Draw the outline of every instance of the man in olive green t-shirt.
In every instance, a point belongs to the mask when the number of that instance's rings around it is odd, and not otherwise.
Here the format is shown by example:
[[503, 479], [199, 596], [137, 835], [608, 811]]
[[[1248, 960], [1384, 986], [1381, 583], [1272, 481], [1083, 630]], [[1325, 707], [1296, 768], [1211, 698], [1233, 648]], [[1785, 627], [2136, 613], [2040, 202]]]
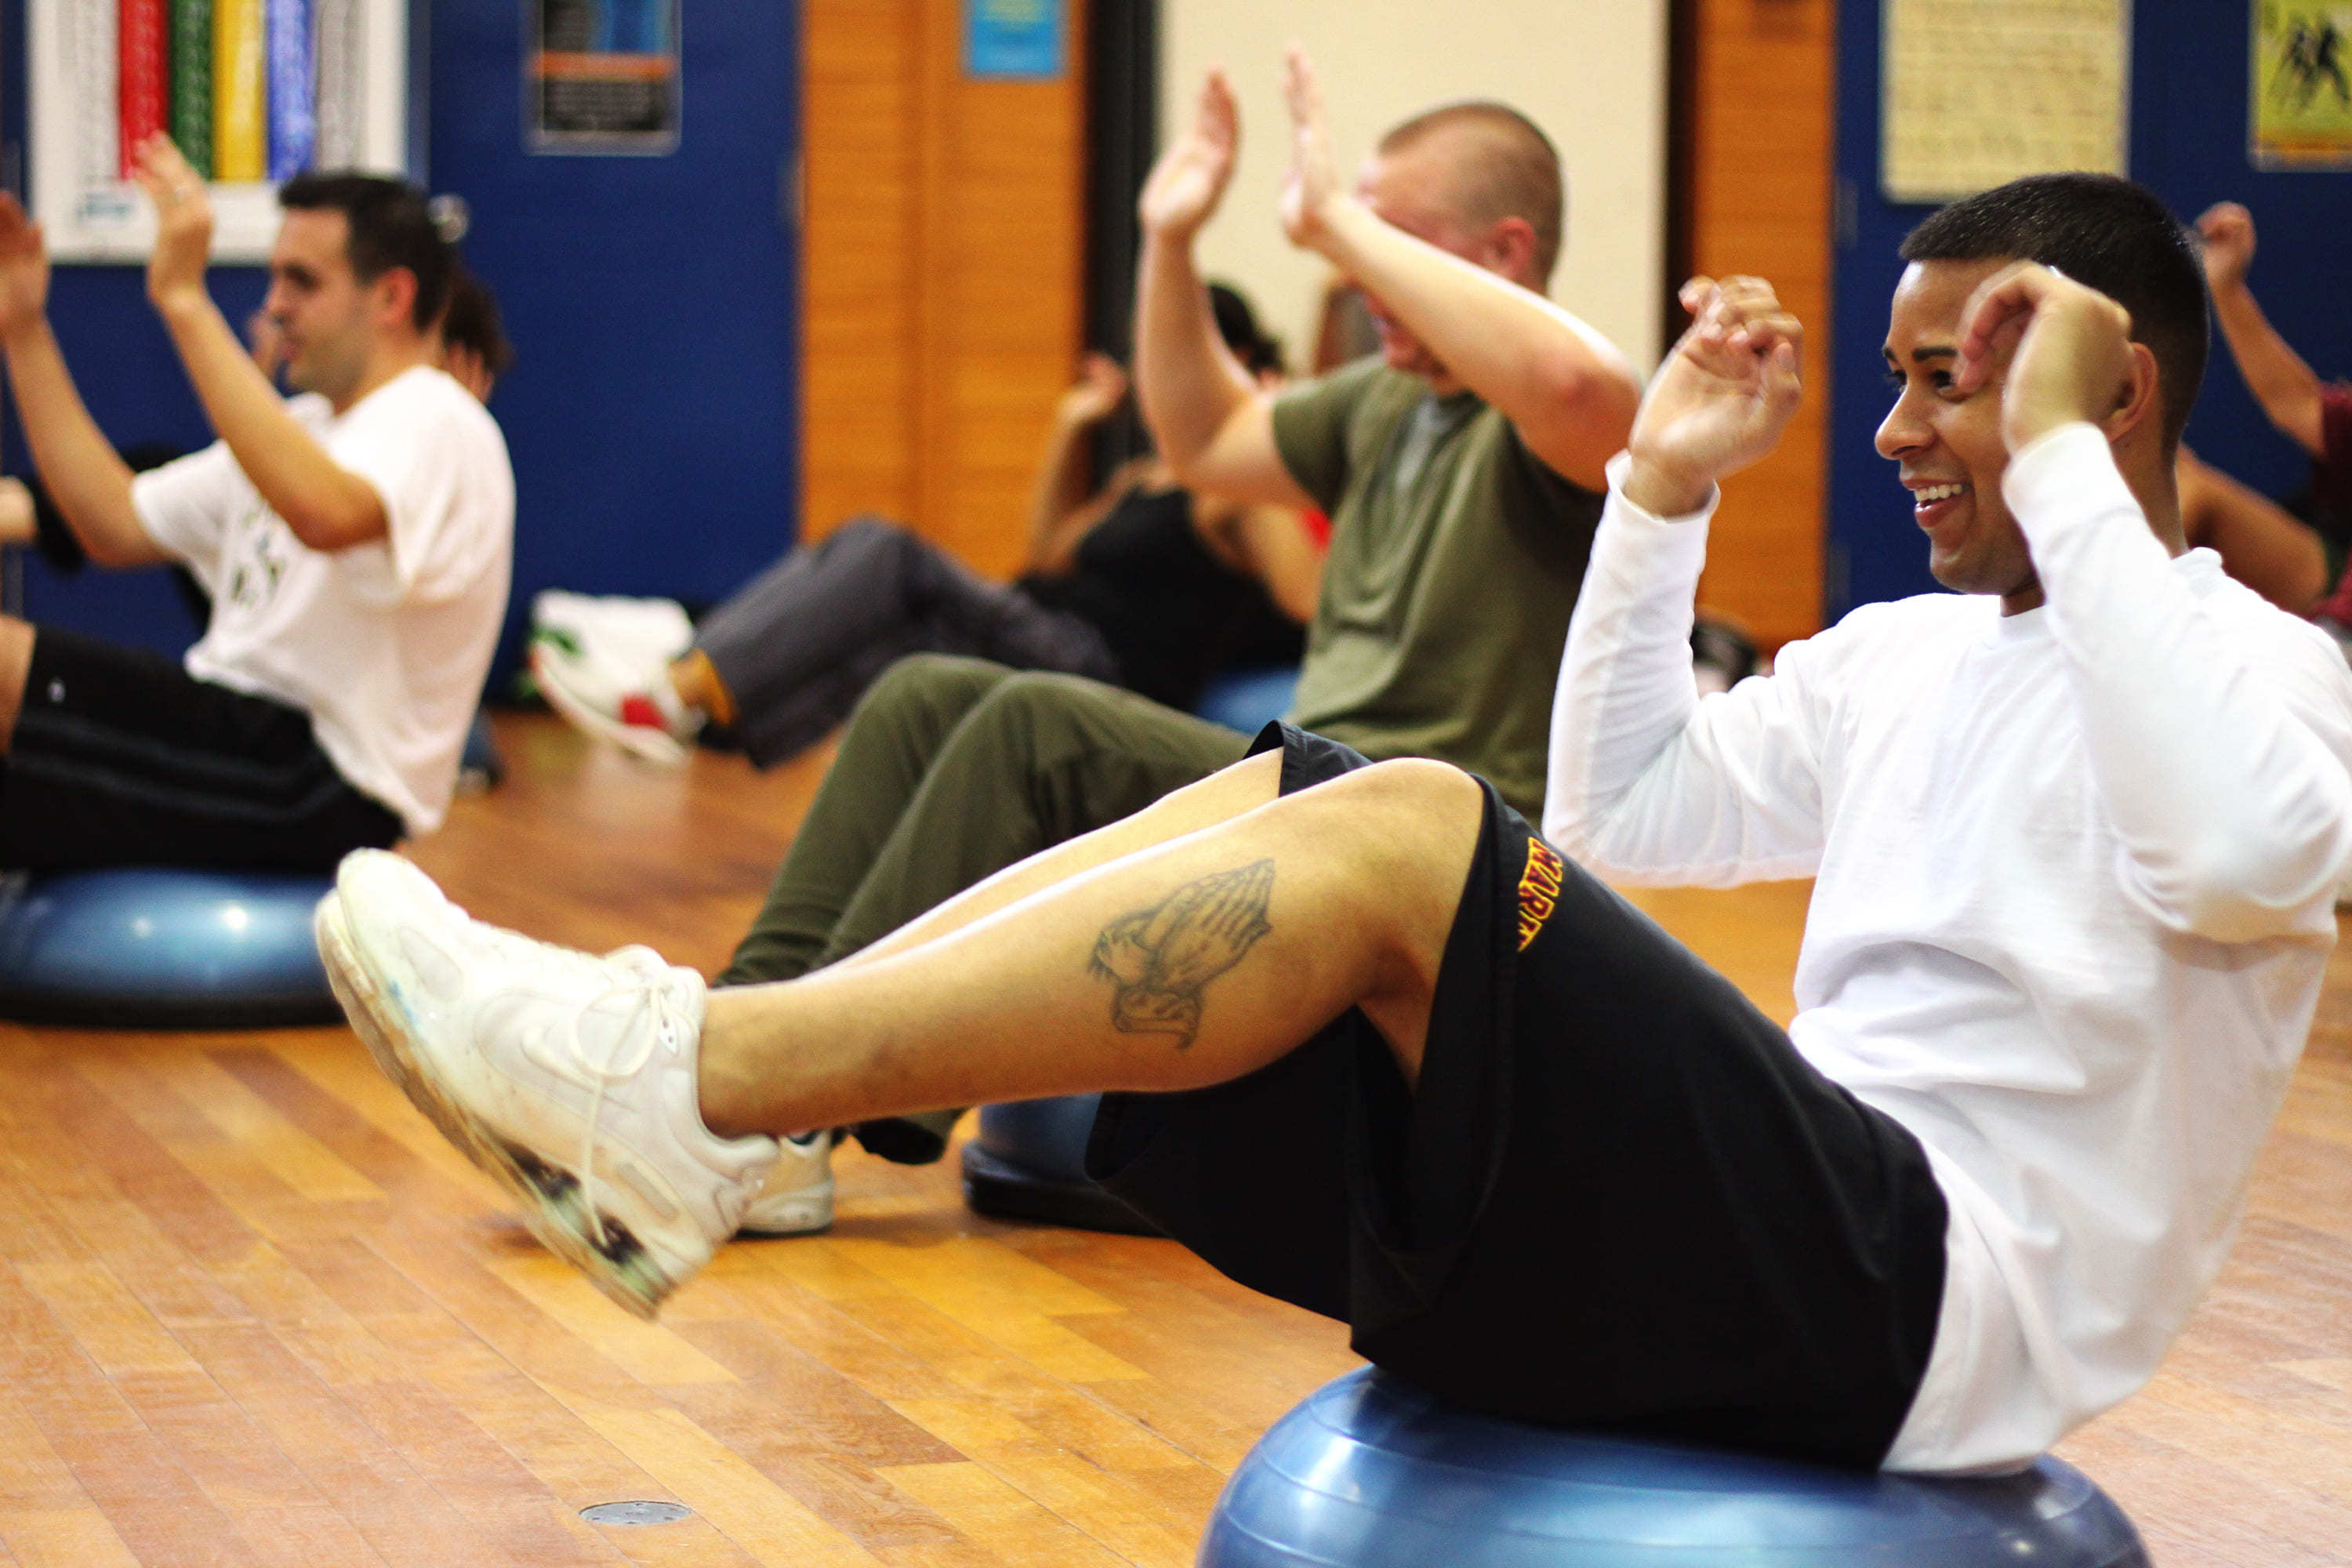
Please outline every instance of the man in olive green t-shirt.
[[[1295, 149], [1280, 206], [1285, 231], [1361, 287], [1381, 333], [1382, 354], [1274, 396], [1264, 392], [1221, 343], [1192, 255], [1194, 237], [1219, 204], [1238, 149], [1238, 115], [1222, 73], [1206, 82], [1192, 128], [1160, 157], [1139, 204], [1145, 239], [1137, 311], [1137, 387], [1154, 440], [1188, 485], [1235, 498], [1322, 507], [1333, 519], [1332, 544], [1291, 721], [1376, 757], [1433, 755], [1484, 774], [1522, 812], [1538, 812], [1553, 677], [1605, 488], [1603, 463], [1623, 446], [1639, 396], [1638, 378], [1618, 350], [1541, 293], [1560, 244], [1564, 196], [1556, 152], [1536, 126], [1500, 104], [1452, 104], [1421, 114], [1387, 133], [1349, 192], [1339, 180], [1313, 72], [1295, 50], [1286, 68]], [[1245, 738], [1105, 685], [956, 658], [919, 657], [892, 667], [849, 721], [830, 772], [756, 921], [720, 984], [781, 980], [847, 957], [965, 887], [1048, 846], [1110, 823], [1241, 758]], [[821, 1141], [803, 1169], [786, 1160], [745, 1228], [813, 1229], [823, 1173]], [[946, 1121], [868, 1124], [861, 1140], [893, 1158], [936, 1158]]]

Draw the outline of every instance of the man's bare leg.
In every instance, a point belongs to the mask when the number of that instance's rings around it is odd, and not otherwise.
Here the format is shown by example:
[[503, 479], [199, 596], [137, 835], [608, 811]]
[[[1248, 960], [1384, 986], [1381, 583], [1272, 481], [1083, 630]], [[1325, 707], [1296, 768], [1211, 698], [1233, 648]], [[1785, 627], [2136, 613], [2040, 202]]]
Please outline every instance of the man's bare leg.
[[1274, 800], [1279, 795], [1281, 752], [1269, 752], [1236, 763], [1167, 796], [1118, 822], [1047, 848], [994, 874], [830, 968], [845, 969], [893, 955], [948, 933], [1051, 885], [1121, 857], [1234, 818]]
[[698, 976], [635, 950], [599, 958], [528, 942], [467, 919], [402, 858], [374, 851], [347, 858], [315, 923], [331, 981], [369, 1049], [423, 1111], [521, 1202], [526, 1224], [615, 1301], [647, 1316], [733, 1233], [780, 1152], [768, 1133], [988, 1100], [1097, 1089], [1176, 1090], [1228, 1080], [1276, 1060], [1350, 1005], [1360, 1006], [1416, 1079], [1438, 973], [1481, 826], [1484, 795], [1474, 779], [1443, 763], [1387, 762], [1280, 799], [1244, 803], [1271, 787], [1273, 763], [1234, 770], [1214, 784], [1055, 852], [1050, 864], [974, 892], [890, 953], [790, 981], [709, 992]]
[[943, 907], [925, 938], [785, 984], [720, 990], [709, 997], [699, 1050], [703, 1119], [721, 1136], [819, 1126], [950, 1105], [1101, 1089], [1173, 1090], [1227, 1081], [1276, 1059], [1350, 1005], [1360, 1006], [1390, 1043], [1409, 1077], [1417, 1074], [1436, 976], [1480, 826], [1484, 797], [1473, 779], [1443, 763], [1391, 762], [1194, 827], [1248, 787], [1251, 763], [1124, 823], [1060, 847]]

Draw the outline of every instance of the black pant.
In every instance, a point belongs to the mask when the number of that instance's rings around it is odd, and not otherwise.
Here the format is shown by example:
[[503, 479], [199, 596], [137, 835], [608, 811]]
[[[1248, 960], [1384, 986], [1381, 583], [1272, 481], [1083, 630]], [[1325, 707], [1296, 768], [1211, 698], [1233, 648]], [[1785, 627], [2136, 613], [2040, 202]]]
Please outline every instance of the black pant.
[[1017, 668], [1115, 679], [1118, 671], [1098, 630], [1076, 615], [1043, 605], [1018, 588], [989, 583], [905, 528], [879, 518], [852, 520], [816, 545], [797, 548], [740, 589], [699, 622], [694, 644], [710, 661], [738, 704], [735, 732], [753, 763], [765, 769], [799, 753], [838, 726], [887, 667], [908, 655], [928, 652], [974, 657]]
[[0, 771], [0, 867], [39, 869], [134, 865], [326, 870], [354, 847], [385, 847], [400, 838], [404, 826], [392, 810], [350, 785], [317, 744], [308, 715], [292, 707], [196, 679], [168, 660], [54, 628], [38, 627], [12, 749]]

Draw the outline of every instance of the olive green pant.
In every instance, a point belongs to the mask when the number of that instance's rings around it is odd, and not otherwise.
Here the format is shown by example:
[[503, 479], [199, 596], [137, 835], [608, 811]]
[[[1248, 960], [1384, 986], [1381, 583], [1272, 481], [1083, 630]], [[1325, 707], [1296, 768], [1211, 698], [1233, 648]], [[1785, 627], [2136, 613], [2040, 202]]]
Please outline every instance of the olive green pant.
[[[854, 953], [990, 875], [1047, 847], [1114, 822], [1243, 758], [1249, 741], [1242, 735], [1097, 681], [948, 656], [917, 655], [897, 662], [871, 688], [845, 724], [835, 759], [751, 927], [717, 983], [726, 986], [793, 978]], [[863, 1125], [858, 1135], [876, 1152], [909, 1162], [938, 1158], [956, 1111]]]

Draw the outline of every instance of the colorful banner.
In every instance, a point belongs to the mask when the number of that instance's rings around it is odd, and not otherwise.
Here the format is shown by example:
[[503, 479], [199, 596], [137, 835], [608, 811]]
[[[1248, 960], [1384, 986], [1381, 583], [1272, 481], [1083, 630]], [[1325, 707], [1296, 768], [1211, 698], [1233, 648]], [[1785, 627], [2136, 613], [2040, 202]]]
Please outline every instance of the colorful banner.
[[169, 0], [171, 10], [170, 35], [171, 58], [171, 133], [181, 153], [200, 175], [212, 176], [215, 159], [213, 65], [215, 47], [212, 0]]
[[268, 123], [268, 176], [273, 181], [284, 181], [311, 166], [318, 130], [314, 99], [313, 57], [310, 0], [265, 0], [266, 69]]
[[165, 129], [169, 117], [168, 30], [163, 0], [121, 0], [118, 15], [118, 170], [121, 178], [131, 178], [138, 147]]
[[[142, 261], [152, 245], [156, 216], [131, 179], [137, 148], [159, 132], [171, 136], [197, 174], [214, 183], [215, 255], [240, 264], [264, 260], [281, 221], [274, 186], [310, 167], [400, 170], [408, 159], [409, 26], [407, 0], [25, 0], [27, 195], [59, 261]], [[635, 47], [625, 32], [607, 41]]]
[[267, 172], [267, 146], [262, 0], [214, 0], [215, 29], [215, 149], [213, 179], [225, 183], [261, 181]]

